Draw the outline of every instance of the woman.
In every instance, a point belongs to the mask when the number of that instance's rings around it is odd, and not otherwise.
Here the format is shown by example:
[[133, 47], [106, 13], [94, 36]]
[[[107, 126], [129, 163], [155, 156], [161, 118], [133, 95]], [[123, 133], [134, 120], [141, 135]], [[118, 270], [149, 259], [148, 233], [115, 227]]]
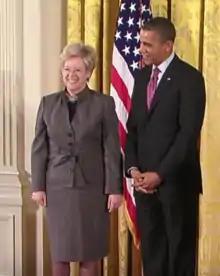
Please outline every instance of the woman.
[[46, 206], [46, 215], [53, 265], [53, 276], [70, 276], [70, 262], [80, 262], [80, 276], [97, 276], [97, 261], [108, 254], [109, 222], [109, 213], [118, 208], [122, 201], [122, 190], [121, 159], [119, 141], [117, 130], [117, 117], [115, 112], [113, 99], [109, 96], [90, 90], [87, 84], [96, 64], [96, 54], [92, 47], [81, 44], [74, 44], [66, 46], [61, 55], [62, 77], [65, 87], [63, 91], [43, 97], [39, 107], [36, 124], [36, 132], [32, 147], [32, 197], [39, 205]]

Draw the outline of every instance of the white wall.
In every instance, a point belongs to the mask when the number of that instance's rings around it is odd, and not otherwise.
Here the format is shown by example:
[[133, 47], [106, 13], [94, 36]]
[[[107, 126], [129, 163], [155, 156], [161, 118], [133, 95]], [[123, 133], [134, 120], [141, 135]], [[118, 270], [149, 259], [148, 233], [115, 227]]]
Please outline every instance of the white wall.
[[36, 206], [30, 200], [29, 182], [30, 178], [30, 152], [34, 129], [37, 108], [42, 95], [56, 91], [60, 89], [59, 55], [65, 43], [66, 31], [66, 0], [0, 0], [0, 276], [19, 276], [26, 275], [49, 276], [49, 259], [48, 248], [42, 209], [37, 210]]

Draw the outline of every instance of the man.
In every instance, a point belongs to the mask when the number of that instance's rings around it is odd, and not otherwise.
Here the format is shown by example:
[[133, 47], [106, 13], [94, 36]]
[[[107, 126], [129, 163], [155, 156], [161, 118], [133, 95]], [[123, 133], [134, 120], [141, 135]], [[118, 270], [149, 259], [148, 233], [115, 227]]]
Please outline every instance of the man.
[[136, 75], [132, 101], [132, 106], [127, 125], [128, 132], [125, 153], [125, 165], [127, 176], [134, 178], [134, 193], [137, 209], [137, 216], [141, 242], [141, 251], [145, 276], [194, 276], [196, 259], [199, 195], [202, 191], [202, 184], [198, 145], [205, 109], [205, 86], [202, 74], [194, 68], [177, 57], [173, 50], [176, 33], [174, 25], [167, 18], [157, 17], [145, 23], [140, 32], [140, 51], [147, 66]]

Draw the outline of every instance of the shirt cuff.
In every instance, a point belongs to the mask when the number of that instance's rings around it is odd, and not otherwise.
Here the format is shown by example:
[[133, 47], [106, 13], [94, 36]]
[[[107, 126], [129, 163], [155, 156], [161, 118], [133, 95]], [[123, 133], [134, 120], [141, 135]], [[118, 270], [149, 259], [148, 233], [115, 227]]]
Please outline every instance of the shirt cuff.
[[131, 170], [135, 169], [138, 170], [138, 168], [136, 167], [131, 167], [127, 170], [127, 174], [131, 177]]

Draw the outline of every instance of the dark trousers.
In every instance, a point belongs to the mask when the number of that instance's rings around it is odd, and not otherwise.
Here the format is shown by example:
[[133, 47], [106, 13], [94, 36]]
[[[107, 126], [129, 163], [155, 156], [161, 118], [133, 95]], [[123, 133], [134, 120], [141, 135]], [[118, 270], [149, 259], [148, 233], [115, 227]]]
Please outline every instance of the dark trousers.
[[161, 194], [160, 193], [152, 195], [135, 192], [135, 196], [137, 209], [137, 218], [141, 241], [141, 251], [144, 274], [146, 276], [195, 276], [198, 226], [199, 195], [196, 193], [184, 193], [178, 196], [174, 193], [169, 196]]

